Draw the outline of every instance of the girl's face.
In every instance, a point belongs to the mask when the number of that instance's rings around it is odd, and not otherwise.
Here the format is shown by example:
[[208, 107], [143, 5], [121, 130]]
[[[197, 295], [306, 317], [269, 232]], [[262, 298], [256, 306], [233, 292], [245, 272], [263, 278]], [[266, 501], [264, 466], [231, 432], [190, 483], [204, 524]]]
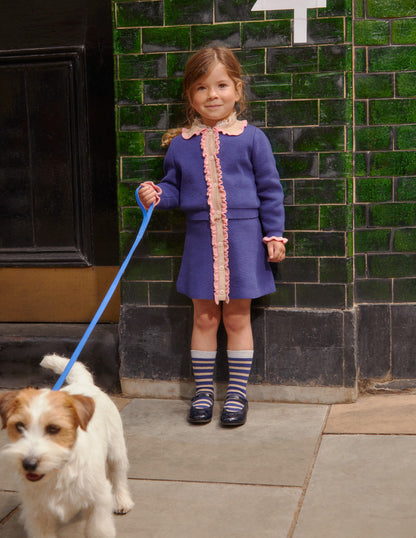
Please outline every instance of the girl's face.
[[213, 127], [216, 123], [225, 119], [234, 111], [235, 103], [238, 102], [241, 96], [241, 83], [236, 84], [229, 76], [225, 67], [222, 63], [217, 63], [208, 74], [198, 79], [189, 92], [189, 99], [192, 106], [199, 115], [205, 125]]

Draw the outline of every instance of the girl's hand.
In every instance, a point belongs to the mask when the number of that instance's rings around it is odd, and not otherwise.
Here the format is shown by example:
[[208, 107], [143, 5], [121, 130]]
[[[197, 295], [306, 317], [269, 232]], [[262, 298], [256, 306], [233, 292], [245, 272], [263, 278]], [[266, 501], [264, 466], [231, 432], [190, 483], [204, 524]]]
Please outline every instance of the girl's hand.
[[284, 260], [285, 258], [285, 251], [286, 251], [284, 243], [280, 241], [278, 241], [272, 240], [274, 241], [270, 241], [267, 243], [268, 257], [269, 255], [268, 260], [270, 262], [280, 262]]
[[148, 185], [144, 184], [139, 190], [139, 196], [140, 200], [146, 209], [148, 209], [151, 205], [155, 203], [157, 199], [157, 194], [154, 188], [150, 185]]

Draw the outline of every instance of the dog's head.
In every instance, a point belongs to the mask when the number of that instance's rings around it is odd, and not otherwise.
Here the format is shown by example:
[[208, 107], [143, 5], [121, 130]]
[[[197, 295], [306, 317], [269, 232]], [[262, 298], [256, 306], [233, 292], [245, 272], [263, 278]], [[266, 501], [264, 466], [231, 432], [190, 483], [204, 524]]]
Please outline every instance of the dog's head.
[[94, 402], [91, 398], [81, 395], [71, 395], [64, 391], [54, 391], [43, 389], [26, 388], [20, 391], [10, 391], [0, 394], [0, 413], [3, 429], [6, 428], [11, 443], [3, 451], [12, 458], [17, 469], [28, 481], [35, 482], [41, 480], [46, 474], [59, 469], [69, 458], [77, 438], [78, 427], [85, 430], [94, 412], [95, 406]]

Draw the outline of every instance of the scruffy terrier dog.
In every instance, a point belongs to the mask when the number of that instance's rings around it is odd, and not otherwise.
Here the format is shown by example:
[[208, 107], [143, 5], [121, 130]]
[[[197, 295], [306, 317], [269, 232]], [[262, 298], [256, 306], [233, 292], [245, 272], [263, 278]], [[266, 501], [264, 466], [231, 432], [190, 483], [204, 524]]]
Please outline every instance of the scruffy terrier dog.
[[[29, 388], [18, 391], [9, 391], [0, 395], [0, 415], [11, 442], [4, 450], [4, 454], [12, 461], [19, 479], [19, 491], [22, 502], [22, 516], [25, 529], [30, 538], [55, 538], [59, 523], [66, 523], [82, 510], [86, 515], [86, 525], [85, 536], [92, 538], [111, 538], [116, 536], [112, 512], [123, 514], [129, 511], [134, 504], [128, 491], [127, 476], [128, 461], [120, 414], [110, 398], [94, 385], [92, 376], [82, 363], [75, 363], [67, 378], [68, 385], [58, 391]], [[69, 361], [56, 355], [46, 355], [40, 365], [60, 375]]]

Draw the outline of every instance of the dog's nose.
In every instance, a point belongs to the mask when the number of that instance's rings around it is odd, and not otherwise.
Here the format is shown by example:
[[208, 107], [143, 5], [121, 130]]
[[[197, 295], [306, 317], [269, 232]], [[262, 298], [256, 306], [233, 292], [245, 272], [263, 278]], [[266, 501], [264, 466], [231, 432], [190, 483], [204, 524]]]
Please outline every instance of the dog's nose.
[[38, 459], [33, 457], [27, 457], [29, 458], [25, 458], [22, 462], [23, 467], [26, 471], [31, 472], [35, 471], [37, 467], [38, 463]]

